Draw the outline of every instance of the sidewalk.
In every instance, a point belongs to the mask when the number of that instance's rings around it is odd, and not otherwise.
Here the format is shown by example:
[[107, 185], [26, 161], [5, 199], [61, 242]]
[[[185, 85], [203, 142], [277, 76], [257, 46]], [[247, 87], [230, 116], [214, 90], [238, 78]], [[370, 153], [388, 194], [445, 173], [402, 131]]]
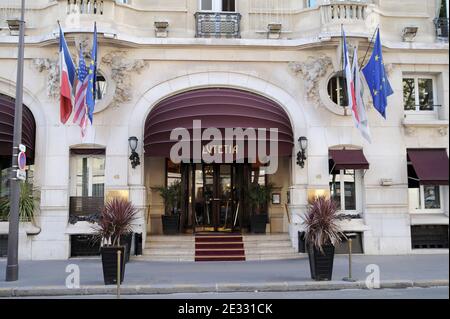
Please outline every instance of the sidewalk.
[[[122, 294], [145, 294], [193, 292], [283, 291], [324, 290], [365, 288], [366, 270], [367, 265], [374, 264], [379, 267], [382, 288], [392, 288], [448, 286], [449, 272], [449, 255], [379, 256], [353, 256], [353, 277], [359, 280], [355, 283], [342, 282], [342, 278], [348, 275], [348, 257], [341, 255], [335, 257], [333, 282], [316, 282], [311, 280], [310, 275], [308, 257], [292, 260], [242, 262], [212, 262], [190, 263], [154, 262], [132, 260], [126, 266], [126, 273]], [[93, 259], [72, 259], [64, 261], [20, 261], [19, 282], [4, 282], [6, 259], [0, 259], [0, 297], [19, 295], [36, 296], [40, 295], [109, 294], [115, 294], [115, 286], [104, 286], [101, 261], [98, 257]], [[77, 264], [80, 268], [81, 289], [73, 290], [65, 288], [65, 281], [68, 274], [65, 270], [68, 264]]]

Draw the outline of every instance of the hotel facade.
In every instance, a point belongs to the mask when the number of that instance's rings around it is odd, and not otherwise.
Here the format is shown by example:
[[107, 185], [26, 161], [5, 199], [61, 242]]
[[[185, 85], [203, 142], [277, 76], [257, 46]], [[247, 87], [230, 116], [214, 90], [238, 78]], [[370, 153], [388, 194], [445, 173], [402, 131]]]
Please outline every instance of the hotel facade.
[[[252, 248], [268, 238], [287, 238], [291, 255], [301, 256], [302, 215], [306, 211], [308, 198], [322, 194], [332, 196], [347, 219], [342, 222], [343, 229], [353, 235], [357, 253], [381, 255], [448, 252], [449, 194], [448, 180], [449, 100], [448, 1], [422, 0], [395, 1], [391, 0], [344, 1], [330, 0], [96, 0], [27, 0], [26, 17], [23, 143], [27, 146], [28, 179], [39, 202], [34, 222], [21, 222], [19, 238], [19, 258], [25, 260], [65, 259], [84, 254], [80, 246], [93, 233], [94, 217], [108, 197], [117, 195], [127, 197], [139, 210], [133, 242], [142, 245], [144, 257], [156, 260], [170, 260], [169, 250], [188, 247], [197, 232], [225, 229], [243, 233], [251, 243], [246, 249], [247, 259], [265, 259], [252, 254]], [[180, 127], [192, 129], [194, 120], [200, 120], [203, 128], [278, 128], [278, 170], [269, 175], [263, 160], [208, 164], [191, 158], [180, 164], [170, 161], [170, 131]], [[341, 28], [345, 30], [351, 54], [356, 47], [360, 64], [367, 62], [372, 52], [372, 37], [378, 25], [380, 30], [385, 68], [394, 93], [388, 98], [387, 119], [382, 118], [375, 109], [367, 85], [364, 95], [373, 143], [368, 143], [356, 128], [347, 105], [342, 67]], [[97, 100], [93, 122], [83, 139], [77, 124], [59, 122], [59, 19], [73, 58], [78, 65], [80, 47], [89, 63], [94, 21], [98, 30], [98, 67]], [[11, 159], [18, 38], [15, 21], [19, 16], [19, 1], [3, 0], [0, 4], [0, 168], [2, 172], [0, 196], [7, 197]], [[265, 235], [252, 235], [249, 225], [253, 213], [246, 189], [250, 183], [273, 184]], [[178, 236], [164, 236], [162, 218], [165, 208], [157, 187], [172, 184], [179, 181], [184, 192], [178, 206]], [[4, 255], [8, 231], [7, 215], [0, 223], [0, 240]], [[130, 137], [137, 137], [136, 153], [141, 163], [131, 163]], [[159, 253], [150, 253], [152, 238], [171, 243], [161, 248]], [[218, 152], [233, 153], [235, 149], [221, 145]], [[273, 258], [284, 258], [282, 254], [268, 249]], [[194, 260], [188, 249], [183, 260]]]

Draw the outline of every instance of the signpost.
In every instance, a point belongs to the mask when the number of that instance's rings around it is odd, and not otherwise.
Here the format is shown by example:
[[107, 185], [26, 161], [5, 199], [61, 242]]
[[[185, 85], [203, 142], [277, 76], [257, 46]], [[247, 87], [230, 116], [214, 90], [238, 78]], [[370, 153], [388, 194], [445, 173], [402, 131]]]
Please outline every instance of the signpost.
[[[16, 90], [14, 121], [13, 148], [12, 151], [12, 164], [13, 168], [19, 170], [17, 166], [20, 150], [17, 146], [21, 143], [22, 137], [22, 114], [23, 92], [24, 55], [25, 17], [25, 0], [21, 0], [19, 28], [18, 49], [17, 71]], [[6, 281], [17, 281], [19, 276], [18, 253], [19, 214], [20, 188], [17, 173], [16, 177], [12, 171], [10, 182], [10, 213], [9, 222], [7, 259], [6, 274]]]

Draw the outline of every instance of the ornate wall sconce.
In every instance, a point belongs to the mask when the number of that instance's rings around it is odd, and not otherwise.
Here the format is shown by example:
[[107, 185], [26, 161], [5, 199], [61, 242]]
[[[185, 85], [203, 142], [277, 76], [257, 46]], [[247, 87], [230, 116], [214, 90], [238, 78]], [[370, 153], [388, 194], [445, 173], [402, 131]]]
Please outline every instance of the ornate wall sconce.
[[308, 146], [308, 139], [304, 136], [303, 136], [299, 138], [300, 150], [297, 154], [297, 165], [298, 165], [302, 168], [304, 168], [305, 161], [307, 158], [306, 153]]
[[139, 155], [136, 151], [138, 144], [138, 138], [134, 136], [133, 136], [129, 138], [129, 145], [131, 150], [131, 154], [129, 158], [133, 169], [140, 165], [140, 159]]

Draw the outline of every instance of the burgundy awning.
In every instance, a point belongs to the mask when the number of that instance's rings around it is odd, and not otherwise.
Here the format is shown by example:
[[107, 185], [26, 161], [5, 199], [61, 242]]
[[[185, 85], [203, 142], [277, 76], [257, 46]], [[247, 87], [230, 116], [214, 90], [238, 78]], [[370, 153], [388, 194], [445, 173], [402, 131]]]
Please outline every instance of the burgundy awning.
[[449, 185], [449, 158], [445, 149], [407, 149], [407, 155], [412, 164], [417, 175], [422, 185]]
[[369, 163], [366, 158], [362, 150], [349, 150], [344, 149], [340, 150], [329, 150], [329, 155], [333, 161], [333, 165], [335, 170], [351, 169], [369, 169]]
[[225, 88], [209, 88], [207, 89], [200, 89], [182, 93], [166, 99], [155, 106], [146, 119], [144, 142], [146, 156], [156, 156], [169, 157], [170, 151], [175, 142], [170, 140], [171, 131], [176, 128], [186, 128], [192, 136], [193, 120], [201, 120], [201, 125], [203, 130], [211, 127], [219, 129], [223, 135], [226, 128], [264, 128], [268, 129], [273, 128], [278, 129], [278, 156], [291, 156], [294, 143], [293, 132], [290, 120], [283, 108], [273, 101], [262, 96], [245, 91]]
[[[13, 134], [14, 124], [15, 100], [7, 96], [0, 94], [0, 157], [11, 157], [12, 153]], [[27, 148], [27, 163], [33, 163], [34, 159], [35, 143], [36, 126], [34, 117], [30, 110], [24, 105], [23, 110], [22, 137], [22, 142]]]

